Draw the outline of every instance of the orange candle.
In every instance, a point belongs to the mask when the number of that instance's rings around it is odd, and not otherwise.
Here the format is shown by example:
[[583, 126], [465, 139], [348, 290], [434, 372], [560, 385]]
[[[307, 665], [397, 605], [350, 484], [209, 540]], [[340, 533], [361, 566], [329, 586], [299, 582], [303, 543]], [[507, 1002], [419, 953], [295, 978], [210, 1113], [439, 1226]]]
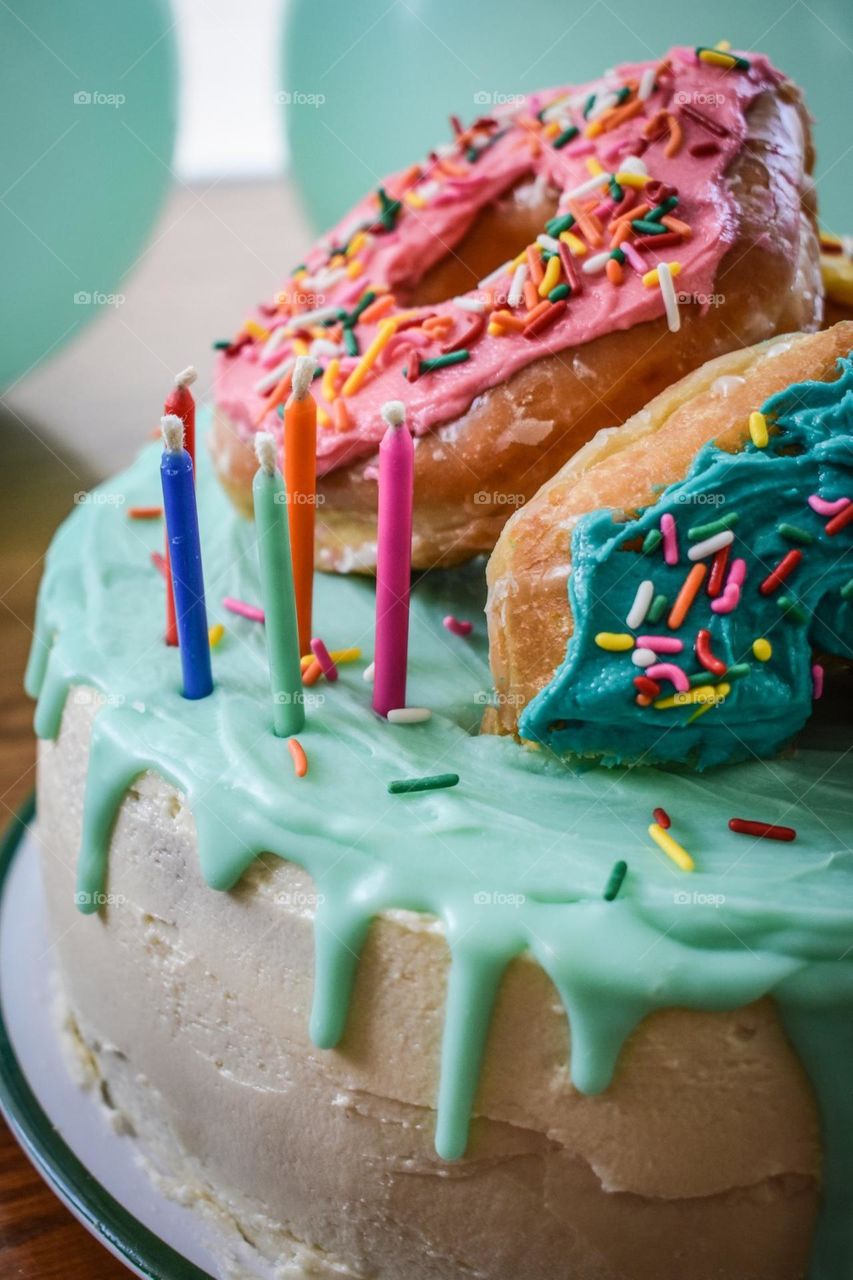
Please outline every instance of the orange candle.
[[300, 656], [309, 653], [312, 633], [312, 612], [316, 494], [316, 404], [310, 391], [316, 364], [312, 357], [300, 356], [293, 369], [291, 394], [286, 403], [284, 417], [284, 475], [289, 517], [289, 526], [297, 616]]

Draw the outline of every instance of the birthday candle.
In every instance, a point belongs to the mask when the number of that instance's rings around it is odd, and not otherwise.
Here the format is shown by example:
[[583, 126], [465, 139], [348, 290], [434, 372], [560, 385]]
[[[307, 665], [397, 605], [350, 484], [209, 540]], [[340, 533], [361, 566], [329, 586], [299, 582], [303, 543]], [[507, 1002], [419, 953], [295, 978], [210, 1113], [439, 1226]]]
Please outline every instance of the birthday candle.
[[[184, 428], [184, 446], [195, 468], [195, 401], [188, 387], [197, 379], [197, 372], [193, 366], [190, 366], [175, 376], [173, 389], [166, 399], [164, 406], [164, 414], [175, 415], [181, 418]], [[166, 604], [167, 615], [165, 639], [167, 644], [177, 646], [178, 640], [174, 600], [167, 544], [165, 562]]]
[[289, 526], [298, 626], [300, 655], [309, 653], [312, 633], [312, 610], [316, 492], [316, 404], [309, 390], [317, 364], [311, 356], [299, 356], [293, 369], [291, 394], [286, 404], [284, 416], [284, 478], [288, 502]]
[[183, 445], [184, 428], [180, 416], [166, 415], [160, 420], [165, 448], [160, 464], [167, 535], [167, 557], [171, 564], [178, 637], [183, 677], [183, 693], [188, 700], [209, 696], [213, 689], [194, 477], [193, 461]]
[[379, 449], [375, 656], [373, 707], [377, 713], [387, 717], [388, 710], [405, 707], [409, 614], [414, 463], [414, 449], [411, 435], [405, 424], [405, 406], [394, 400], [384, 405], [381, 412], [388, 427]]
[[277, 736], [286, 737], [300, 732], [305, 723], [299, 641], [287, 513], [286, 490], [282, 475], [275, 465], [276, 442], [270, 433], [257, 433], [255, 444], [259, 465], [252, 484], [265, 622], [265, 630], [273, 704], [274, 729]]

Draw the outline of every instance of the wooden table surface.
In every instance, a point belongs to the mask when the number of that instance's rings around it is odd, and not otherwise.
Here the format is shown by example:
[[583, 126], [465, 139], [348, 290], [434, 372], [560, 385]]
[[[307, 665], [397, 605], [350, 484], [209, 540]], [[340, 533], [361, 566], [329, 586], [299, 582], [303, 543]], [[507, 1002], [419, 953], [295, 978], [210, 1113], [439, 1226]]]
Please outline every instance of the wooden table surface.
[[[32, 704], [22, 691], [22, 678], [28, 652], [34, 603], [44, 552], [55, 527], [72, 506], [74, 493], [87, 488], [92, 479], [74, 459], [64, 458], [40, 441], [38, 431], [11, 416], [0, 418], [0, 435], [3, 441], [3, 465], [0, 471], [0, 594], [0, 702], [0, 818], [3, 828], [34, 786], [34, 741], [32, 731]], [[77, 1223], [36, 1173], [0, 1119], [0, 1277], [4, 1280], [127, 1280], [129, 1272]]]

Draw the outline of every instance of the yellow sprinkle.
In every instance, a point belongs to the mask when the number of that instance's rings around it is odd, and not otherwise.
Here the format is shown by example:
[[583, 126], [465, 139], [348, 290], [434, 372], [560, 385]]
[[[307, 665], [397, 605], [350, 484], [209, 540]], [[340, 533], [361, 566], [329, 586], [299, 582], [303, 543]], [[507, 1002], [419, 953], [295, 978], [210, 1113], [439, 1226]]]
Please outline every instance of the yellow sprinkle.
[[332, 420], [331, 416], [322, 406], [318, 406], [317, 411], [318, 422], [324, 427], [328, 427], [332, 425]]
[[350, 258], [357, 255], [366, 242], [367, 239], [365, 231], [359, 231], [353, 237], [346, 249], [346, 257]]
[[337, 396], [336, 383], [340, 365], [340, 361], [338, 357], [334, 357], [327, 366], [324, 372], [321, 383], [321, 393], [324, 399], [330, 404]]
[[552, 120], [542, 131], [543, 136], [548, 140], [550, 140], [557, 136], [561, 131], [560, 126], [557, 120]]
[[716, 697], [699, 706], [687, 719], [686, 725], [690, 725], [707, 712], [723, 704], [726, 697]]
[[299, 338], [294, 338], [293, 343], [293, 349], [297, 355], [305, 355], [309, 354], [309, 345], [306, 340]]
[[346, 270], [347, 277], [350, 279], [356, 279], [364, 270], [363, 264], [359, 258], [353, 258], [348, 262]]
[[695, 870], [695, 863], [691, 856], [672, 836], [657, 823], [652, 823], [648, 829], [648, 833], [665, 854], [683, 871], [688, 872]]
[[605, 172], [599, 161], [594, 157], [589, 157], [586, 162], [586, 166], [591, 176], [597, 176]]
[[721, 701], [730, 693], [730, 684], [722, 683], [717, 685], [703, 685], [656, 700], [652, 705], [657, 709], [668, 709], [701, 703]]
[[600, 120], [594, 120], [585, 127], [584, 134], [584, 138], [593, 138], [598, 136], [603, 130], [603, 125]]
[[338, 267], [344, 265], [345, 258], [342, 253], [337, 253], [330, 258], [328, 264], [331, 267]]
[[487, 331], [490, 336], [499, 337], [506, 336], [507, 330], [500, 325], [494, 322], [493, 322], [488, 325]]
[[715, 50], [705, 49], [698, 55], [699, 59], [707, 63], [729, 69], [735, 65], [735, 60], [733, 56], [722, 50]]
[[601, 648], [611, 652], [619, 652], [631, 650], [634, 646], [634, 637], [626, 633], [618, 633], [598, 632], [595, 637], [595, 643]]
[[[362, 651], [359, 647], [351, 647], [330, 651], [330, 657], [336, 664], [340, 665], [356, 661], [361, 657]], [[303, 655], [300, 660], [301, 668], [304, 672], [315, 660], [314, 652]]]
[[765, 638], [761, 637], [756, 639], [753, 643], [752, 647], [753, 655], [758, 661], [767, 662], [772, 656], [772, 644]]
[[216, 648], [224, 636], [224, 626], [220, 623], [216, 623], [210, 627], [208, 632], [209, 644], [211, 648]]
[[559, 283], [562, 267], [559, 256], [555, 255], [547, 263], [543, 277], [538, 289], [539, 296], [543, 298], [547, 297], [551, 290]]
[[[659, 284], [659, 277], [657, 267], [642, 275], [642, 281], [645, 287], [650, 288], [656, 288]], [[670, 272], [673, 278], [680, 273], [681, 265], [678, 261], [669, 262]]]
[[570, 231], [565, 231], [560, 234], [560, 240], [566, 243], [574, 256], [582, 256], [586, 254], [587, 250], [586, 244], [577, 236]]
[[413, 191], [409, 191], [404, 196], [404, 200], [412, 207], [420, 209], [426, 207], [427, 202], [424, 197]]
[[768, 443], [768, 434], [766, 418], [760, 411], [755, 411], [750, 414], [749, 423], [749, 429], [752, 440], [757, 448], [765, 448]]
[[617, 172], [615, 175], [616, 182], [621, 186], [626, 186], [641, 189], [651, 181], [650, 176], [646, 175], [637, 174], [630, 172]]
[[270, 331], [251, 319], [245, 322], [244, 327], [245, 332], [254, 338], [260, 341], [266, 341], [270, 335]]
[[511, 265], [513, 269], [523, 264], [527, 261], [527, 251], [525, 247]]
[[352, 371], [343, 385], [342, 393], [346, 398], [358, 391], [379, 355], [389, 341], [396, 329], [398, 320], [388, 318], [379, 321], [377, 334], [363, 355], [357, 366]]

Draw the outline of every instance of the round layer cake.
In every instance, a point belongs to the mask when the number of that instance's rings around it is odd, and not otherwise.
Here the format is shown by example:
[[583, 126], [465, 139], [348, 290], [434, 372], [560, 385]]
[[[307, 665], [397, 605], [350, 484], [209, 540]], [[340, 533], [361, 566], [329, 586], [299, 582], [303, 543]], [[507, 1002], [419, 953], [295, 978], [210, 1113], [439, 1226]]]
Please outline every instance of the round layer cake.
[[[209, 614], [226, 629], [213, 654], [214, 694], [196, 702], [181, 697], [179, 652], [163, 644], [163, 582], [151, 555], [162, 549], [162, 526], [128, 519], [128, 508], [159, 503], [158, 451], [153, 447], [73, 513], [49, 552], [28, 684], [38, 699], [40, 837], [53, 934], [75, 1040], [106, 1103], [123, 1117], [168, 1185], [230, 1224], [240, 1249], [279, 1276], [352, 1276], [388, 1280], [793, 1280], [846, 1280], [853, 1271], [849, 1081], [853, 990], [853, 769], [841, 695], [824, 698], [793, 753], [695, 774], [682, 769], [587, 767], [477, 731], [490, 696], [483, 563], [421, 576], [412, 593], [409, 702], [432, 708], [428, 722], [395, 726], [373, 715], [363, 670], [373, 654], [374, 586], [367, 580], [316, 578], [315, 628], [331, 648], [361, 646], [363, 657], [306, 693], [308, 774], [299, 778], [273, 729], [263, 625], [225, 611], [224, 597], [261, 603], [254, 527], [233, 511], [200, 449], [197, 484]], [[664, 807], [697, 866], [686, 876], [647, 836], [653, 810]], [[754, 840], [727, 829], [735, 814], [797, 828], [793, 843]], [[456, 787], [392, 795], [391, 781], [457, 773]], [[468, 638], [447, 631], [446, 615], [474, 622]], [[617, 893], [611, 873], [617, 859], [628, 865]]]

